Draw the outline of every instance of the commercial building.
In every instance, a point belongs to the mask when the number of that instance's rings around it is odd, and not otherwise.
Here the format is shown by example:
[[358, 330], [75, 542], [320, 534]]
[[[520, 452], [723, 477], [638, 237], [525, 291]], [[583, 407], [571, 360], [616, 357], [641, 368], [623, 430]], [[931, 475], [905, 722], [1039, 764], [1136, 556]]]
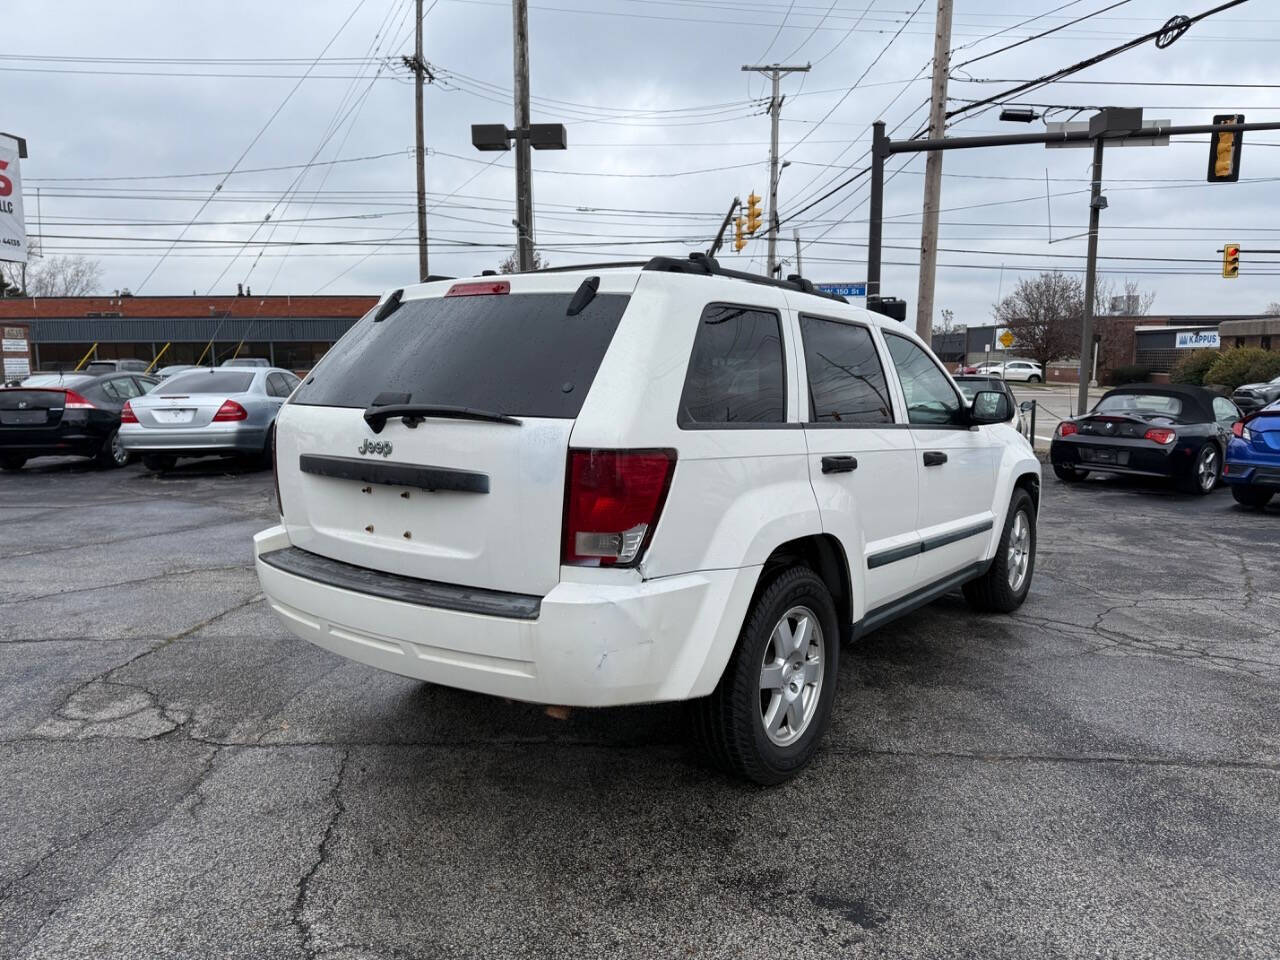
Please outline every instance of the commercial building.
[[0, 298], [0, 323], [28, 328], [32, 369], [72, 368], [84, 358], [158, 360], [158, 365], [189, 363], [217, 364], [235, 355], [263, 357], [278, 366], [300, 371], [309, 369], [350, 326], [376, 304], [376, 296], [274, 296], [156, 297], [123, 295], [107, 297], [38, 298]]

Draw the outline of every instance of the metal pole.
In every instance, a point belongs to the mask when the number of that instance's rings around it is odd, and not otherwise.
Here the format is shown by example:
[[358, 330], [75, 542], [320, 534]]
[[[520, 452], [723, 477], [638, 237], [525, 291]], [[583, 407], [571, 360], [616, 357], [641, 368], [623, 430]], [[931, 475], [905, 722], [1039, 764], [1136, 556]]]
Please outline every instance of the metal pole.
[[1086, 408], [1089, 383], [1090, 361], [1093, 351], [1094, 298], [1095, 294], [1099, 223], [1100, 222], [1104, 141], [1100, 136], [1094, 140], [1089, 227], [1081, 341], [1079, 360], [1077, 403], [1078, 408], [1082, 413]]
[[876, 121], [873, 125], [871, 172], [866, 294], [869, 309], [873, 302], [872, 298], [880, 296], [882, 219], [883, 207], [884, 168], [888, 145], [884, 121]]
[[[928, 154], [925, 173], [916, 329], [918, 335], [928, 341], [932, 330], [937, 259], [938, 226], [943, 158], [942, 151], [935, 151]], [[952, 15], [952, 0], [938, 0], [937, 5], [929, 129], [929, 138], [940, 138], [944, 135], [950, 53]]]
[[429, 274], [426, 213], [425, 168], [425, 141], [423, 116], [424, 104], [424, 81], [425, 65], [422, 52], [423, 42], [423, 0], [416, 0], [416, 19], [414, 64], [415, 86], [416, 169], [417, 209], [417, 222], [419, 253], [419, 280], [424, 282]]
[[780, 110], [780, 82], [781, 74], [777, 69], [771, 73], [772, 91], [770, 106], [771, 130], [770, 165], [769, 224], [767, 246], [767, 276], [771, 278], [777, 273], [777, 259], [776, 248], [779, 219], [777, 205], [779, 120]]
[[735, 210], [740, 206], [740, 198], [735, 196], [732, 201], [717, 234], [710, 247], [707, 254], [708, 258], [714, 258], [722, 245], [724, 236], [729, 224], [732, 220]]
[[531, 173], [531, 146], [529, 138], [530, 113], [527, 0], [513, 0], [514, 77], [517, 223], [517, 255], [519, 270], [523, 272], [534, 270], [533, 206]]
[[799, 231], [797, 229], [793, 231], [796, 252], [795, 257], [795, 273], [799, 276], [803, 276], [801, 258], [801, 247]]

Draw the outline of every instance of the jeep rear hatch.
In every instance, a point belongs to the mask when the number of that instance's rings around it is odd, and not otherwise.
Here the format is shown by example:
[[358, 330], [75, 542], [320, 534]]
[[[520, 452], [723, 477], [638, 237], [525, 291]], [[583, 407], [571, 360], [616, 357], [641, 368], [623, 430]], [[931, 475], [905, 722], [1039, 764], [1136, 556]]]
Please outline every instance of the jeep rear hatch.
[[[405, 301], [388, 311], [374, 311], [357, 323], [307, 378], [281, 413], [277, 437], [281, 498], [290, 540], [301, 549], [358, 566], [440, 582], [544, 596], [559, 579], [565, 471], [572, 427], [629, 300], [629, 293], [603, 292], [570, 316], [577, 280], [526, 277], [456, 286], [461, 292]], [[618, 278], [603, 289], [633, 288], [635, 278]]]

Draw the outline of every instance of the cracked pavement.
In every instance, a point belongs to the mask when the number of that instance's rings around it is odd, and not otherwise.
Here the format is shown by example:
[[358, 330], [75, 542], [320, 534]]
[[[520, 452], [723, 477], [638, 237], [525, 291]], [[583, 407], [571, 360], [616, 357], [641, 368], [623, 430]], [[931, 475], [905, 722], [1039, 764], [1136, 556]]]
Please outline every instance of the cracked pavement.
[[74, 461], [42, 461], [0, 485], [0, 959], [142, 957], [374, 960], [450, 957], [1275, 957], [1280, 928], [1280, 512], [1244, 513], [1223, 490], [1203, 500], [1129, 482], [1092, 481], [1068, 488], [1048, 478], [1033, 595], [1015, 617], [974, 617], [958, 597], [947, 598], [843, 651], [833, 726], [813, 767], [790, 785], [764, 791], [705, 770], [684, 746], [684, 713], [678, 705], [579, 712], [557, 721], [538, 708], [420, 684], [348, 662], [292, 638], [265, 609], [250, 563], [250, 535], [273, 520], [270, 474], [197, 463], [156, 479], [135, 468], [101, 473]]

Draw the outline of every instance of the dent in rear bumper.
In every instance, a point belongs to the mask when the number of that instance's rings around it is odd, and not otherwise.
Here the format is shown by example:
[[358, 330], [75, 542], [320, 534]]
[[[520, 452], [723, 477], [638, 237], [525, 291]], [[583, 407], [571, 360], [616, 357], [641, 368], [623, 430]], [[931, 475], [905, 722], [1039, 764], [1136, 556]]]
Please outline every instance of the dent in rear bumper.
[[585, 583], [562, 581], [544, 597], [537, 620], [520, 620], [417, 605], [329, 586], [284, 572], [259, 560], [262, 554], [291, 545], [283, 527], [276, 526], [255, 536], [255, 563], [262, 588], [273, 610], [293, 633], [332, 652], [383, 670], [449, 686], [535, 702], [583, 706], [602, 706], [684, 699], [709, 694], [717, 683], [736, 640], [759, 574], [760, 567], [698, 572], [629, 583]]

